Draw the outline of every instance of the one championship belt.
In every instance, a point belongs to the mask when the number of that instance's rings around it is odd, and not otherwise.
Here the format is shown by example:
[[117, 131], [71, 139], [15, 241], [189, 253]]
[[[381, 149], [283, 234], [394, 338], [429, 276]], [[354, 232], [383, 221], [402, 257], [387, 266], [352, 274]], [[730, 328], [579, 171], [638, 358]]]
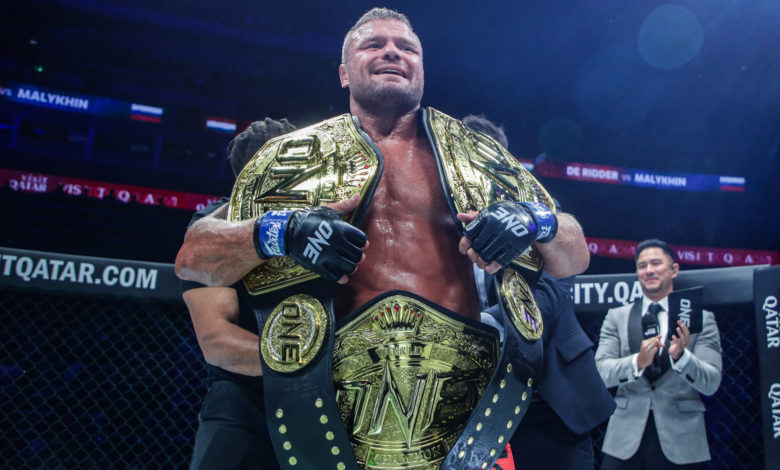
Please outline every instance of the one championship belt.
[[333, 363], [333, 375], [337, 393], [337, 400], [358, 464], [367, 470], [392, 469], [399, 468], [419, 470], [439, 469], [442, 462], [460, 436], [479, 399], [485, 390], [498, 361], [499, 345], [494, 330], [476, 322], [468, 321], [406, 293], [391, 293], [372, 302], [336, 333]]
[[[439, 167], [440, 176], [452, 210], [463, 213], [481, 210], [498, 201], [507, 200], [519, 202], [542, 202], [555, 212], [555, 206], [551, 197], [538, 181], [505, 149], [492, 137], [468, 127], [461, 122], [433, 108], [425, 108], [423, 119], [433, 145]], [[542, 268], [543, 260], [536, 250], [532, 248], [519, 256], [511, 263], [516, 267], [539, 272]]]
[[333, 331], [326, 308], [317, 298], [303, 293], [284, 298], [270, 313], [261, 334], [261, 358], [263, 362], [265, 399], [270, 436], [281, 468], [335, 468], [341, 470], [386, 470], [395, 469], [434, 470], [485, 469], [493, 466], [529, 407], [541, 357], [541, 341], [529, 342], [520, 337], [515, 319], [502, 308], [495, 312], [497, 320], [505, 326], [504, 346], [499, 348], [497, 332], [491, 327], [460, 316], [408, 292], [391, 291], [377, 297], [345, 319], [333, 338], [329, 333]]
[[[349, 222], [358, 225], [381, 173], [382, 163], [378, 151], [360, 131], [348, 113], [270, 140], [252, 158], [237, 177], [231, 196], [227, 219], [234, 221], [252, 219], [270, 210], [283, 210], [300, 209], [348, 199], [355, 193], [360, 193], [362, 203], [360, 208], [344, 217]], [[255, 295], [269, 292], [319, 277], [300, 266], [289, 257], [275, 257], [250, 272], [243, 280], [248, 291]]]
[[[231, 195], [228, 219], [234, 221], [251, 219], [271, 210], [289, 210], [315, 206], [346, 199], [357, 191], [361, 197], [361, 207], [344, 217], [349, 222], [359, 226], [382, 171], [383, 161], [378, 149], [360, 129], [348, 113], [270, 140], [250, 160], [238, 176]], [[423, 111], [423, 121], [435, 154], [446, 198], [453, 214], [482, 209], [497, 201], [505, 200], [542, 202], [555, 211], [551, 196], [519, 162], [491, 137], [467, 127], [457, 120], [432, 108]], [[276, 257], [254, 269], [243, 279], [248, 291], [253, 294], [263, 294], [315, 278], [317, 275], [299, 266], [290, 257]], [[543, 263], [541, 256], [532, 248], [511, 263], [518, 269], [540, 271]]]
[[[541, 270], [542, 258], [530, 249], [502, 271], [496, 317], [507, 333], [500, 352], [489, 328], [461, 318], [412, 294], [392, 292], [376, 299], [334, 335], [333, 287], [286, 257], [272, 258], [243, 278], [260, 327], [266, 409], [273, 446], [284, 470], [316, 465], [340, 470], [367, 469], [437, 469], [486, 468], [493, 465], [527, 409], [541, 360], [542, 318], [524, 276]], [[351, 115], [343, 115], [268, 141], [238, 175], [231, 197], [228, 218], [233, 221], [252, 219], [270, 210], [298, 209], [343, 200], [358, 191], [362, 205], [344, 219], [359, 227], [383, 170], [382, 156]], [[436, 157], [441, 182], [452, 214], [482, 209], [499, 200], [538, 201], [554, 208], [548, 193], [505, 149], [489, 137], [432, 108], [423, 111], [423, 122]], [[310, 280], [302, 296], [296, 284]]]

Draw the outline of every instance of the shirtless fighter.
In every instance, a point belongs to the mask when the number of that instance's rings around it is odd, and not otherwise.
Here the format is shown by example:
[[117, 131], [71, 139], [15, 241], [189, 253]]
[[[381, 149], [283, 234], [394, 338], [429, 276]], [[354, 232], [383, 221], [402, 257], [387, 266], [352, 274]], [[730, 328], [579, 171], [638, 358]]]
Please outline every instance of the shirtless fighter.
[[[422, 47], [406, 16], [389, 9], [373, 9], [362, 16], [345, 37], [339, 75], [342, 87], [349, 88], [351, 112], [269, 141], [238, 176], [229, 207], [192, 224], [176, 259], [177, 276], [211, 286], [226, 286], [243, 279], [246, 297], [258, 321], [259, 346], [243, 343], [226, 353], [257, 364], [244, 369], [248, 375], [263, 375], [268, 428], [281, 468], [487, 468], [495, 462], [527, 408], [539, 368], [542, 319], [533, 299], [535, 277], [542, 268], [558, 278], [581, 273], [587, 268], [589, 256], [581, 229], [572, 216], [554, 213], [548, 193], [495, 140], [434, 109], [421, 109], [424, 79]], [[507, 333], [501, 348], [494, 328], [479, 323], [480, 310], [473, 278], [472, 262], [495, 276], [496, 308]]]

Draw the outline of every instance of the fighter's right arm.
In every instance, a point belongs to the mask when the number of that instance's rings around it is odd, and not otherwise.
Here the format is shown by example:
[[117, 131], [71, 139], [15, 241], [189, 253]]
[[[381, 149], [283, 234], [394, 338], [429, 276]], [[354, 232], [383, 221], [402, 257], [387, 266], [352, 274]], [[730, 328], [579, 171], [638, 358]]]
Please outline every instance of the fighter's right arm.
[[200, 219], [189, 228], [175, 260], [175, 273], [179, 278], [200, 283], [209, 286], [229, 286], [236, 282], [253, 269], [264, 262], [258, 255], [255, 249], [253, 238], [255, 219], [233, 222], [225, 220], [228, 204], [225, 204], [211, 214]]
[[229, 287], [201, 287], [184, 291], [182, 295], [190, 314], [199, 345], [203, 353], [207, 363], [235, 373], [251, 376], [263, 375], [259, 358], [258, 336], [237, 325], [239, 314], [239, 305], [236, 290]]
[[359, 195], [355, 194], [352, 198], [324, 206], [294, 210], [269, 211], [257, 218], [239, 222], [230, 222], [225, 219], [227, 204], [194, 223], [188, 230], [175, 262], [175, 272], [181, 279], [193, 281], [209, 286], [225, 286], [232, 285], [269, 257], [290, 255], [298, 264], [328, 280], [346, 283], [366, 256], [362, 252], [368, 245], [365, 233], [340, 218], [341, 214], [355, 209], [359, 203]]

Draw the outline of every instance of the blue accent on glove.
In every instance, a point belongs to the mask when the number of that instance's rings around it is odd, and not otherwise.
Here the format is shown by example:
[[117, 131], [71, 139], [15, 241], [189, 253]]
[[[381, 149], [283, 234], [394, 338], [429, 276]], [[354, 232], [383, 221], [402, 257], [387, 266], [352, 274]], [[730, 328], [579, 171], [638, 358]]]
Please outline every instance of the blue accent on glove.
[[285, 245], [285, 234], [289, 220], [294, 211], [268, 211], [256, 224], [256, 243], [255, 248], [260, 247], [265, 258], [288, 255]]
[[558, 223], [555, 213], [545, 204], [538, 202], [524, 202], [519, 203], [531, 210], [537, 225], [536, 240], [543, 243], [548, 242], [554, 238], [557, 233]]

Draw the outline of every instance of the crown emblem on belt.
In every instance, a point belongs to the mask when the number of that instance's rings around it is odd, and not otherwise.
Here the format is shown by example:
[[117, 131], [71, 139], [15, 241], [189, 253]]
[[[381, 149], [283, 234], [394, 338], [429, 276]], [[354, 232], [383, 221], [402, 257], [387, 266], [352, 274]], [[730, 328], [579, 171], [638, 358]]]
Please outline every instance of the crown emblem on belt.
[[379, 306], [374, 312], [372, 325], [380, 334], [407, 333], [416, 333], [424, 315], [423, 311], [415, 308], [405, 303], [402, 305], [396, 302], [391, 302]]

